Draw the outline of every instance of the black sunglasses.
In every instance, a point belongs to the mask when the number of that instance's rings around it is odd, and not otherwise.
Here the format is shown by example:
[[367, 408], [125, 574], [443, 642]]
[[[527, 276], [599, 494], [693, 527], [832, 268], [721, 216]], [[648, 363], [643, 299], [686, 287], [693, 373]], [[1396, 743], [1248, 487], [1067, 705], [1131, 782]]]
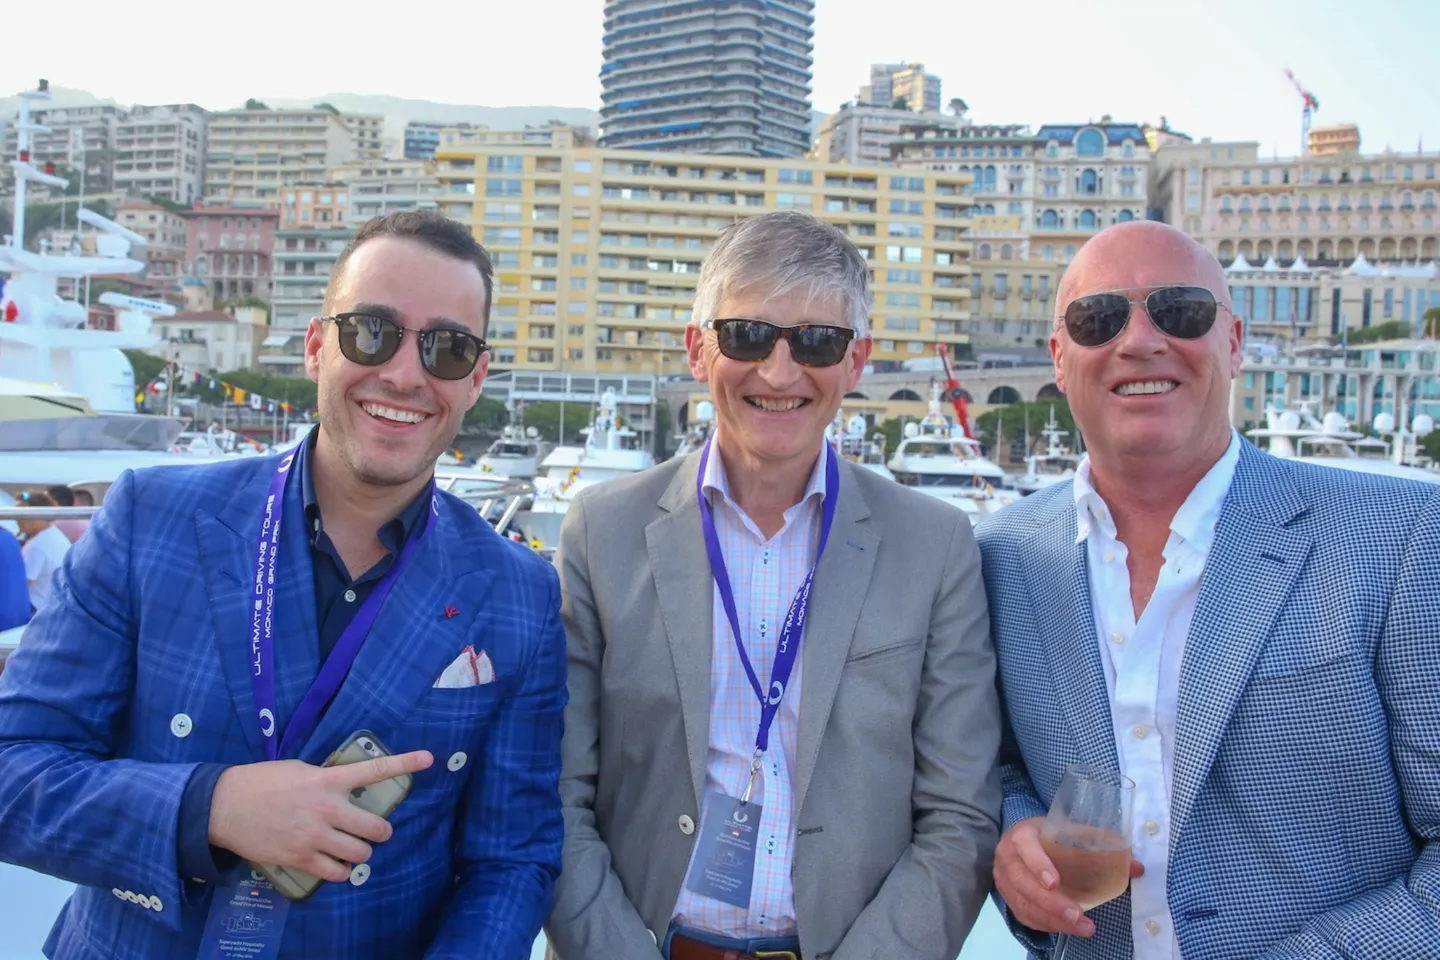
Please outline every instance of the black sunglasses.
[[448, 328], [417, 330], [406, 328], [393, 319], [361, 313], [345, 313], [330, 317], [320, 317], [321, 321], [335, 324], [341, 353], [348, 361], [367, 366], [378, 366], [387, 362], [396, 354], [407, 331], [417, 334], [417, 346], [423, 367], [433, 376], [446, 380], [461, 380], [472, 373], [482, 353], [490, 348], [484, 340], [466, 331]]
[[769, 357], [778, 341], [783, 338], [787, 341], [792, 358], [800, 365], [811, 367], [826, 367], [836, 365], [844, 359], [848, 345], [855, 336], [854, 329], [832, 325], [808, 324], [781, 327], [765, 321], [740, 318], [706, 320], [701, 326], [716, 331], [720, 353], [730, 359], [745, 362], [760, 362]]
[[1203, 337], [1212, 328], [1221, 307], [1210, 290], [1203, 287], [1178, 285], [1157, 288], [1141, 300], [1131, 300], [1125, 293], [1105, 292], [1078, 297], [1069, 303], [1063, 317], [1069, 337], [1079, 346], [1096, 347], [1112, 341], [1123, 331], [1129, 321], [1134, 304], [1143, 304], [1150, 319], [1163, 334], [1177, 339], [1191, 340]]

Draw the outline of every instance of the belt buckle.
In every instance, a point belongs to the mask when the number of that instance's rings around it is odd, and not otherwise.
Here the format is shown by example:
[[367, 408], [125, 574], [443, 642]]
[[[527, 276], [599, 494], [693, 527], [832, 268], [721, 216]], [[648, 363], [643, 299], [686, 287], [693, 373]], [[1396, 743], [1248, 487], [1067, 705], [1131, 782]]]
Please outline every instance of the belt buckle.
[[799, 953], [788, 950], [755, 950], [753, 956], [760, 960], [801, 960]]

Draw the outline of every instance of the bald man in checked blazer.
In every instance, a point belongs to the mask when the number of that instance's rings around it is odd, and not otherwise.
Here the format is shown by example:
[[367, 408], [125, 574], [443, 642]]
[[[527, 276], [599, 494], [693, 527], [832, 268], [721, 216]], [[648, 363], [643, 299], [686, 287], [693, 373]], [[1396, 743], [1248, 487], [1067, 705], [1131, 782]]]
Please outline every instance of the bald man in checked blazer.
[[[1072, 934], [1066, 960], [1341, 960], [1440, 958], [1440, 622], [1440, 485], [1279, 460], [1247, 443], [1229, 424], [1230, 387], [1240, 368], [1242, 325], [1231, 309], [1224, 273], [1209, 253], [1172, 227], [1144, 222], [1113, 226], [1082, 247], [1057, 292], [1059, 319], [1050, 343], [1058, 377], [1089, 450], [1076, 475], [1006, 509], [978, 527], [1009, 730], [1002, 760], [1005, 832], [998, 849], [994, 877], [1012, 929], [1034, 956], [1050, 957], [1057, 932]], [[1057, 889], [1055, 868], [1038, 846], [1037, 832], [1069, 762], [1120, 768], [1136, 784], [1131, 891], [1085, 914]]]

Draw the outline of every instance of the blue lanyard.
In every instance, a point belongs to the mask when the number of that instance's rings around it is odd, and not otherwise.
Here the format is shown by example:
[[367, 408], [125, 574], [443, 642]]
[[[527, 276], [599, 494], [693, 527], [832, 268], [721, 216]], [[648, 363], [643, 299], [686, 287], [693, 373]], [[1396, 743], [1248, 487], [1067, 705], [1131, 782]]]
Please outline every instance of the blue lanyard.
[[256, 561], [251, 631], [252, 681], [255, 702], [268, 759], [275, 760], [285, 755], [313, 732], [326, 708], [340, 688], [397, 577], [430, 527], [430, 516], [439, 514], [433, 479], [429, 490], [431, 510], [421, 518], [420, 527], [410, 536], [395, 563], [374, 588], [337, 641], [277, 743], [277, 729], [274, 663], [274, 607], [277, 569], [285, 487], [292, 466], [300, 452], [298, 448], [284, 455], [270, 483], [263, 513]]
[[826, 488], [822, 506], [822, 520], [815, 560], [792, 600], [780, 633], [769, 686], [763, 690], [745, 648], [733, 591], [713, 517], [704, 489], [704, 478], [714, 442], [713, 437], [703, 447], [697, 475], [697, 494], [707, 552], [714, 580], [730, 625], [740, 659], [750, 683], [762, 707], [748, 784], [741, 798], [742, 802], [748, 802], [763, 755], [767, 749], [770, 729], [777, 714], [797, 658], [806, 623], [814, 576], [833, 524], [839, 487], [839, 471], [837, 458], [830, 444], [824, 444]]

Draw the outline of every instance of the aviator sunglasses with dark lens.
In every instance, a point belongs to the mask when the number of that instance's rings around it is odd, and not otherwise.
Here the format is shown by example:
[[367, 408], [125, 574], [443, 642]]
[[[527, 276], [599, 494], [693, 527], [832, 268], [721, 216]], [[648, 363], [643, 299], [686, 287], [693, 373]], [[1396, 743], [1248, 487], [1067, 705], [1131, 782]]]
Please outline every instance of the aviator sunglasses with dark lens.
[[1079, 297], [1069, 303], [1063, 317], [1070, 339], [1080, 346], [1093, 347], [1105, 344], [1116, 338], [1128, 324], [1134, 304], [1143, 304], [1150, 319], [1163, 334], [1177, 339], [1190, 340], [1201, 338], [1211, 329], [1221, 306], [1209, 289], [1197, 286], [1164, 286], [1154, 290], [1141, 300], [1131, 300], [1126, 294], [1118, 292], [1102, 292]]
[[321, 321], [335, 324], [341, 353], [347, 360], [360, 365], [378, 366], [387, 362], [395, 355], [407, 333], [414, 334], [423, 367], [433, 376], [446, 380], [460, 380], [472, 374], [481, 354], [490, 348], [484, 340], [464, 330], [443, 327], [421, 330], [406, 328], [393, 319], [361, 313], [345, 313], [330, 317], [321, 317]]
[[854, 329], [832, 325], [812, 324], [780, 326], [764, 321], [740, 318], [709, 320], [700, 326], [716, 331], [720, 353], [730, 359], [745, 362], [760, 362], [769, 357], [780, 338], [787, 340], [792, 358], [800, 365], [811, 367], [826, 367], [836, 365], [844, 359], [848, 345], [855, 336]]

